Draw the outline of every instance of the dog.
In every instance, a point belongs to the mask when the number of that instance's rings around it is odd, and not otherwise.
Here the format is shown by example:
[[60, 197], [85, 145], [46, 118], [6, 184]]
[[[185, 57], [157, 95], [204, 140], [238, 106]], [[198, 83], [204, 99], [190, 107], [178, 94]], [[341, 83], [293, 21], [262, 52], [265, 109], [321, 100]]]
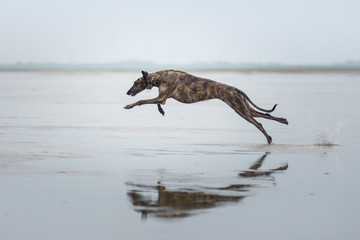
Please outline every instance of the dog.
[[[259, 117], [277, 121], [288, 126], [288, 121], [284, 118], [275, 117], [270, 115], [269, 113], [274, 111], [277, 105], [276, 103], [270, 111], [256, 106], [244, 92], [234, 87], [208, 79], [197, 77], [182, 71], [170, 70], [163, 70], [150, 74], [146, 71], [142, 71], [142, 76], [135, 81], [132, 87], [128, 90], [127, 95], [135, 96], [137, 94], [146, 89], [151, 89], [154, 87], [158, 87], [159, 91], [158, 97], [152, 99], [142, 100], [124, 107], [126, 109], [130, 109], [136, 106], [140, 106], [144, 104], [157, 104], [159, 113], [160, 112], [163, 116], [165, 113], [160, 104], [164, 105], [169, 97], [183, 103], [192, 103], [212, 99], [220, 99], [230, 106], [235, 112], [259, 129], [265, 136], [269, 145], [272, 143], [272, 138], [267, 133], [260, 123], [253, 119]], [[255, 108], [261, 111], [261, 112], [255, 110]]]

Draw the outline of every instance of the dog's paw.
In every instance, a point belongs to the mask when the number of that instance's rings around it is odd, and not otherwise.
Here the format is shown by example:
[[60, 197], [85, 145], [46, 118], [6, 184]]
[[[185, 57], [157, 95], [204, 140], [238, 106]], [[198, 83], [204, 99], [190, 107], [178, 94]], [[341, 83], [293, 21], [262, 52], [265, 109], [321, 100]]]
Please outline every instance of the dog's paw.
[[123, 108], [126, 109], [130, 109], [134, 107], [134, 105], [130, 104], [128, 105], [127, 105]]
[[284, 124], [288, 125], [288, 123], [287, 119], [283, 118], [280, 118], [281, 121], [280, 122]]

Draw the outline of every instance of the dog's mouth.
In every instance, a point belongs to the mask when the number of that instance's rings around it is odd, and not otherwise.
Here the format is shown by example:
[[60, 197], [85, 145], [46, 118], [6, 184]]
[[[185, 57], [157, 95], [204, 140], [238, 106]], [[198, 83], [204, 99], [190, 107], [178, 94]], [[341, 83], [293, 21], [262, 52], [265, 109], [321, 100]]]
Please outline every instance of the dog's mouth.
[[140, 92], [138, 91], [133, 91], [133, 92], [129, 90], [127, 93], [127, 95], [134, 96]]

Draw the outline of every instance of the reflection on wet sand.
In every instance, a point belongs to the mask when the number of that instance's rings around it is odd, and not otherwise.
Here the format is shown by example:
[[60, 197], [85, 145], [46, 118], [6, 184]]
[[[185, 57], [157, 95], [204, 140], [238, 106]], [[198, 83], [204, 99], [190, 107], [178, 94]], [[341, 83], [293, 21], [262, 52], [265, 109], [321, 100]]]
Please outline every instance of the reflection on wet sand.
[[[155, 185], [148, 185], [132, 183], [126, 183], [131, 188], [127, 193], [136, 211], [141, 213], [143, 219], [146, 219], [148, 215], [165, 218], [177, 218], [186, 217], [200, 212], [199, 210], [212, 208], [226, 204], [237, 202], [247, 196], [249, 191], [256, 186], [258, 186], [257, 178], [261, 176], [269, 176], [278, 171], [283, 171], [289, 168], [287, 164], [275, 169], [263, 170], [259, 170], [269, 153], [265, 153], [248, 169], [239, 173], [239, 178], [244, 179], [252, 179], [251, 184], [235, 184], [224, 187], [216, 187], [204, 186], [200, 187], [191, 185], [175, 189], [167, 189], [166, 186], [159, 182]], [[269, 180], [274, 181], [274, 177]]]
[[240, 177], [244, 177], [249, 178], [263, 176], [269, 176], [273, 173], [277, 171], [280, 171], [287, 170], [288, 166], [287, 164], [275, 169], [263, 170], [259, 170], [259, 169], [262, 165], [265, 159], [269, 153], [265, 153], [262, 157], [257, 160], [249, 169], [250, 170], [243, 171], [240, 173], [239, 174]]

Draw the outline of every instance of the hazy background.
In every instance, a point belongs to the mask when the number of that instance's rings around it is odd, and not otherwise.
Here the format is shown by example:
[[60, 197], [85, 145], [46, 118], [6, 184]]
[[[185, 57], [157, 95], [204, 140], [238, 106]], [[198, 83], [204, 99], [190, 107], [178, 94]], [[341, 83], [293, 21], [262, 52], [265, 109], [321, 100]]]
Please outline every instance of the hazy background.
[[262, 63], [274, 62], [292, 64], [328, 64], [339, 62], [360, 60], [360, 13], [360, 0], [309, 0], [293, 1], [271, 0], [234, 1], [216, 0], [197, 1], [191, 0], [171, 1], [156, 0], [152, 1], [138, 0], [123, 1], [115, 0], [63, 0], [59, 1], [39, 0], [0, 0], [0, 64], [23, 62], [90, 63], [99, 63], [134, 60], [146, 60], [158, 63], [174, 63], [183, 64], [197, 62], [227, 61], [233, 63], [243, 62]]

